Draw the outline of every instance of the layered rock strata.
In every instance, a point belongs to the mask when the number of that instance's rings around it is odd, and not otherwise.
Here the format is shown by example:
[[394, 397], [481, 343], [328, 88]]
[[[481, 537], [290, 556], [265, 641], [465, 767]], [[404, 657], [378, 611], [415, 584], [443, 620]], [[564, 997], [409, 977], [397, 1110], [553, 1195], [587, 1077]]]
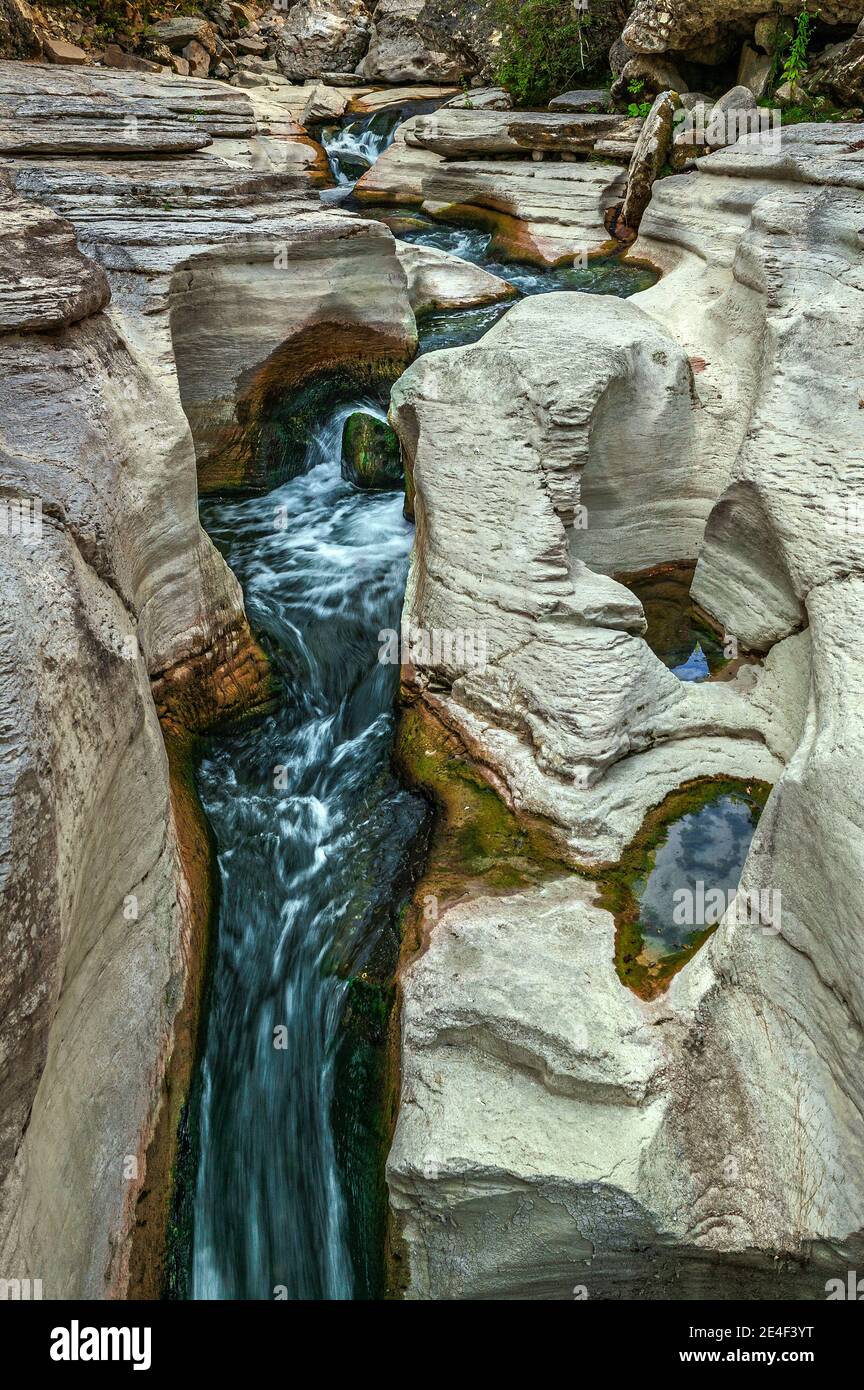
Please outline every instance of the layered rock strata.
[[[165, 1078], [191, 1044], [206, 902], [192, 900], [192, 865], [179, 853], [182, 835], [193, 851], [201, 839], [167, 759], [150, 684], [155, 678], [168, 712], [180, 702], [203, 723], [259, 704], [268, 697], [267, 669], [246, 625], [239, 588], [198, 526], [193, 444], [176, 390], [164, 369], [136, 349], [108, 308], [108, 281], [102, 269], [79, 255], [69, 223], [4, 192], [4, 272], [22, 276], [11, 312], [3, 312], [3, 467], [4, 541], [3, 706], [10, 757], [4, 761], [2, 808], [3, 1031], [0, 1250], [9, 1277], [40, 1278], [45, 1297], [102, 1296], [126, 1288], [138, 1199], [151, 1179], [146, 1156], [168, 1098]], [[9, 520], [23, 503], [29, 511], [24, 523]]]
[[[605, 115], [567, 116], [445, 109], [431, 117], [414, 117], [401, 126], [394, 141], [355, 188], [355, 197], [364, 204], [419, 205], [426, 213], [442, 220], [472, 223], [492, 231], [491, 253], [548, 265], [563, 264], [576, 256], [608, 250], [612, 242], [604, 220], [607, 209], [622, 201], [626, 185], [625, 173], [616, 163], [586, 159], [605, 141], [622, 143], [626, 164], [642, 123]], [[561, 156], [544, 160], [544, 153]]]

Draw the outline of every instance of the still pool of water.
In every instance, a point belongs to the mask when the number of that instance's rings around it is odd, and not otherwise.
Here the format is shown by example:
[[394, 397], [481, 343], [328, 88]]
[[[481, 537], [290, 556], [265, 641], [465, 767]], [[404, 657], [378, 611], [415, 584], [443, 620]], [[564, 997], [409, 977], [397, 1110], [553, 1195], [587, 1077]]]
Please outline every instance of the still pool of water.
[[719, 919], [712, 907], [712, 894], [719, 888], [726, 896], [737, 889], [758, 819], [758, 807], [744, 795], [724, 795], [671, 824], [662, 843], [657, 847], [649, 874], [636, 882], [634, 890], [639, 903], [645, 959], [653, 962], [686, 949], [705, 928], [717, 925]]
[[657, 273], [649, 267], [630, 264], [616, 256], [592, 258], [584, 265], [544, 268], [517, 261], [500, 261], [489, 256], [490, 232], [438, 223], [419, 215], [399, 218], [394, 223], [401, 240], [446, 251], [485, 269], [512, 284], [523, 296], [560, 291], [576, 291], [613, 295], [625, 298], [651, 287], [658, 279]]
[[716, 929], [735, 894], [770, 788], [765, 782], [718, 778], [691, 782], [674, 792], [652, 812], [615, 869], [600, 878], [600, 902], [614, 913], [616, 924], [616, 964], [621, 981], [645, 998], [655, 997]]
[[727, 663], [723, 641], [707, 624], [694, 605], [690, 593], [696, 565], [684, 562], [677, 564], [664, 564], [653, 569], [619, 577], [641, 601], [648, 625], [645, 640], [658, 657], [683, 681], [698, 682], [706, 680], [720, 672]]

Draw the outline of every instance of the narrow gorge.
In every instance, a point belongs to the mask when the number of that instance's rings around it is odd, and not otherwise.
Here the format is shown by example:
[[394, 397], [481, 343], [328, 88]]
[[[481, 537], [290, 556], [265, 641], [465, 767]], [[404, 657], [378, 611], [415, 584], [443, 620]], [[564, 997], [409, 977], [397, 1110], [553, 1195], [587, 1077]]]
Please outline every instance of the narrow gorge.
[[[713, 0], [697, 29], [678, 0], [604, 6], [593, 29], [565, 30], [584, 59], [568, 90], [519, 85], [513, 37], [488, 5], [315, 0], [163, 17], [102, 50], [70, 11], [59, 31], [19, 0], [0, 5], [0, 563], [3, 573], [0, 795], [0, 1277], [5, 1297], [146, 1301], [817, 1300], [864, 1261], [864, 870], [857, 606], [864, 592], [864, 380], [857, 377], [864, 312], [864, 6], [826, 6], [802, 29], [800, 8]], [[813, 48], [802, 72], [790, 66], [802, 31]]]

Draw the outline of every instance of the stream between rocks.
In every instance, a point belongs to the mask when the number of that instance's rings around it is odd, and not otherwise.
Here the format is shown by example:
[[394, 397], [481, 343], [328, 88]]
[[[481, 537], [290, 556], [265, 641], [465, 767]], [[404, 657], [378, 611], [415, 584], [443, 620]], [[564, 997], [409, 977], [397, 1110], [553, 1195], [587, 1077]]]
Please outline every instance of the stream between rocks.
[[[198, 770], [198, 784], [217, 847], [220, 902], [203, 1054], [192, 1102], [191, 1248], [180, 1256], [186, 1272], [174, 1293], [198, 1299], [343, 1299], [379, 1297], [384, 1279], [387, 1035], [399, 941], [399, 915], [423, 856], [429, 811], [424, 800], [400, 786], [391, 769], [399, 669], [379, 664], [379, 632], [399, 627], [412, 535], [400, 493], [360, 492], [341, 476], [343, 422], [356, 408], [382, 414], [379, 402], [337, 393], [313, 432], [300, 474], [267, 494], [203, 502], [201, 520], [242, 585], [250, 621], [270, 655], [282, 688], [273, 713], [210, 738]], [[664, 896], [670, 880], [722, 859], [718, 872], [725, 888], [739, 873], [753, 827], [745, 803], [727, 796], [669, 835], [643, 888], [652, 951], [681, 950], [681, 936], [664, 939]], [[552, 272], [491, 261], [484, 233], [445, 226], [399, 211], [392, 224], [403, 238], [456, 253], [511, 281], [523, 296], [566, 288], [627, 297], [653, 282], [653, 274], [612, 260]], [[353, 178], [385, 148], [406, 111], [347, 121], [322, 133], [340, 188], [349, 194]], [[430, 316], [421, 323], [421, 353], [475, 341], [509, 308], [510, 304]]]

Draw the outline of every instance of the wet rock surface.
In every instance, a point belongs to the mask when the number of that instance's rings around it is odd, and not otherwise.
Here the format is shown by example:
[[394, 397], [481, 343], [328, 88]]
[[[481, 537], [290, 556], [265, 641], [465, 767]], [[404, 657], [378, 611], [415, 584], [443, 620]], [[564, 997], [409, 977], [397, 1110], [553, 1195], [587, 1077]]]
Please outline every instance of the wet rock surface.
[[517, 295], [512, 285], [482, 268], [451, 254], [431, 247], [401, 243], [397, 247], [397, 256], [407, 276], [409, 298], [416, 315], [420, 315], [435, 310], [454, 310], [485, 305], [513, 298]]
[[[491, 232], [490, 250], [552, 266], [606, 247], [611, 207], [665, 279], [633, 300], [557, 293], [518, 303], [478, 342], [418, 358], [394, 387], [390, 427], [370, 408], [345, 424], [343, 469], [358, 489], [401, 487], [400, 440], [417, 536], [403, 618], [421, 630], [482, 634], [482, 663], [462, 645], [402, 669], [409, 714], [519, 830], [519, 870], [461, 841], [457, 894], [435, 909], [403, 974], [401, 1102], [387, 1171], [394, 1228], [406, 1251], [408, 1298], [572, 1297], [575, 1268], [594, 1297], [717, 1297], [820, 1296], [838, 1250], [851, 1261], [864, 1225], [861, 950], [861, 679], [855, 637], [863, 607], [861, 393], [848, 366], [861, 335], [862, 126], [839, 122], [678, 150], [691, 172], [667, 178], [679, 86], [722, 68], [739, 87], [684, 106], [706, 119], [755, 106], [771, 41], [764, 6], [720, 0], [701, 10], [639, 0], [613, 60], [617, 92], [661, 93], [646, 122], [590, 109], [602, 92], [564, 93], [548, 112], [520, 113], [483, 88], [408, 122], [355, 190], [360, 204], [401, 203]], [[381, 221], [319, 206], [322, 156], [298, 124], [393, 104], [393, 92], [361, 83], [465, 82], [491, 65], [486, 6], [311, 0], [234, 43], [202, 17], [175, 17], [153, 34], [154, 57], [183, 77], [127, 67], [0, 63], [0, 326], [5, 494], [41, 503], [40, 543], [5, 546], [0, 685], [14, 716], [0, 782], [0, 895], [13, 929], [1, 972], [4, 1071], [0, 1163], [0, 1249], [6, 1262], [52, 1282], [45, 1295], [104, 1296], [130, 1290], [159, 1113], [195, 994], [202, 894], [189, 858], [189, 810], [165, 745], [268, 698], [266, 665], [249, 632], [237, 584], [197, 524], [197, 489], [262, 488], [294, 466], [273, 419], [274, 402], [314, 386], [324, 370], [381, 387], [405, 367], [416, 346], [416, 314], [505, 301], [511, 285], [439, 249], [395, 242]], [[743, 925], [731, 914], [657, 998], [639, 999], [616, 976], [616, 921], [603, 890], [661, 802], [708, 777], [775, 785], [745, 864], [739, 893], [782, 892], [782, 921]], [[632, 575], [680, 565], [694, 569], [693, 597], [717, 644], [742, 650], [721, 678], [689, 683], [656, 654]], [[857, 34], [814, 63], [810, 81], [840, 101], [858, 99]], [[0, 28], [28, 47], [26, 6], [1, 0]], [[822, 19], [852, 28], [861, 7], [834, 3]], [[243, 90], [201, 79], [211, 66], [256, 84]], [[122, 1167], [130, 1153], [141, 1160], [132, 1186]], [[543, 871], [529, 864], [542, 826]]]
[[[533, 112], [531, 121], [514, 113], [444, 110], [431, 117], [415, 116], [400, 127], [393, 142], [353, 190], [358, 201], [374, 206], [383, 203], [417, 205], [434, 217], [472, 222], [493, 232], [492, 252], [541, 264], [563, 264], [572, 258], [598, 252], [612, 242], [603, 217], [607, 209], [622, 199], [625, 187], [624, 170], [613, 162], [581, 162], [582, 157], [606, 144], [620, 143], [616, 159], [628, 162], [642, 122], [618, 117], [596, 116], [562, 117]], [[492, 146], [507, 157], [488, 158]], [[525, 159], [527, 154], [551, 157]]]
[[403, 475], [399, 439], [386, 422], [364, 412], [356, 412], [346, 419], [342, 442], [342, 471], [344, 476], [358, 488], [373, 491], [390, 490], [401, 487]]

